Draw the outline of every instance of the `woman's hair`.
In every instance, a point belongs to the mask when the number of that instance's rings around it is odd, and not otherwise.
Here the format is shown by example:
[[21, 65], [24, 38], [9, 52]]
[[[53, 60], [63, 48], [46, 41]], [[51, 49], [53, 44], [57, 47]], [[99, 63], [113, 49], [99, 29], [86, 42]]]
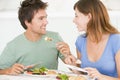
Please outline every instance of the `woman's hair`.
[[31, 22], [34, 16], [35, 12], [36, 12], [40, 9], [46, 9], [47, 5], [47, 3], [45, 3], [40, 0], [25, 0], [21, 3], [21, 7], [19, 9], [18, 13], [18, 17], [20, 21], [20, 22], [24, 29], [27, 29], [27, 27], [25, 23], [25, 20], [28, 20], [26, 21]]
[[111, 33], [109, 34], [119, 33], [117, 29], [116, 29], [111, 25], [109, 21], [110, 21], [109, 16], [107, 12], [107, 10], [103, 4], [100, 0], [79, 0], [79, 1], [75, 3], [74, 8], [74, 10], [77, 8], [79, 12], [84, 13], [82, 14], [86, 15], [90, 13], [91, 15], [91, 19], [88, 23], [87, 25], [87, 29], [86, 36], [88, 36], [89, 34], [90, 39], [98, 43], [101, 39], [103, 34], [106, 34]]

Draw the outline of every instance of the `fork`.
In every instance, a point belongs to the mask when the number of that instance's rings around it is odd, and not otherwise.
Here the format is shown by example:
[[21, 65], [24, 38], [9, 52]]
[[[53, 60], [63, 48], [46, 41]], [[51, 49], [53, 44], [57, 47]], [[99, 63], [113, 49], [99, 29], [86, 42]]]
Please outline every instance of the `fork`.
[[77, 64], [81, 64], [82, 63], [81, 60], [77, 59], [75, 63]]
[[26, 71], [35, 67], [36, 66], [41, 64], [41, 62], [37, 63], [25, 66], [24, 69], [24, 71]]

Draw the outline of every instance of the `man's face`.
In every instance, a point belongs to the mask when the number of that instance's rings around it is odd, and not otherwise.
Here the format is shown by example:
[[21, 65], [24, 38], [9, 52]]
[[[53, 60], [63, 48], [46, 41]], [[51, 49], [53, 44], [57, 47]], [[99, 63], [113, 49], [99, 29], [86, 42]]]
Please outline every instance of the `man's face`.
[[41, 34], [39, 35], [46, 34], [46, 26], [48, 23], [47, 18], [47, 14], [45, 10], [43, 9], [38, 10], [37, 12], [35, 12], [32, 20], [29, 24], [28, 29], [32, 32], [36, 34]]

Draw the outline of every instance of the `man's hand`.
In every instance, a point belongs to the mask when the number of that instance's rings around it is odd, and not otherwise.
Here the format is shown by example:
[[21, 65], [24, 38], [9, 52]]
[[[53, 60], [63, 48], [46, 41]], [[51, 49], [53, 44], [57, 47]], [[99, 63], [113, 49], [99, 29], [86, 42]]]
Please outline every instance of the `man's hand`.
[[65, 56], [69, 55], [70, 53], [70, 49], [68, 44], [64, 42], [58, 42], [56, 45], [57, 48], [60, 52], [61, 53]]
[[73, 55], [69, 55], [65, 57], [64, 61], [66, 64], [75, 65], [76, 65], [76, 59]]
[[15, 63], [17, 64], [15, 64], [10, 68], [6, 69], [6, 74], [9, 74], [16, 75], [21, 73], [24, 72], [24, 66], [21, 64]]

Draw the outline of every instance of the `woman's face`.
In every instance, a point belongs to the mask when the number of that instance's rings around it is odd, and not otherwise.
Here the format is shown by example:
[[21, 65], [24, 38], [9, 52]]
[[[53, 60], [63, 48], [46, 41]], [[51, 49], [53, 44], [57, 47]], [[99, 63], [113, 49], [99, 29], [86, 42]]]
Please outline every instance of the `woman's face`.
[[79, 32], [84, 31], [86, 32], [87, 28], [87, 25], [91, 17], [91, 15], [90, 14], [86, 15], [82, 14], [84, 13], [79, 12], [77, 8], [75, 10], [75, 17], [73, 21], [77, 26]]

